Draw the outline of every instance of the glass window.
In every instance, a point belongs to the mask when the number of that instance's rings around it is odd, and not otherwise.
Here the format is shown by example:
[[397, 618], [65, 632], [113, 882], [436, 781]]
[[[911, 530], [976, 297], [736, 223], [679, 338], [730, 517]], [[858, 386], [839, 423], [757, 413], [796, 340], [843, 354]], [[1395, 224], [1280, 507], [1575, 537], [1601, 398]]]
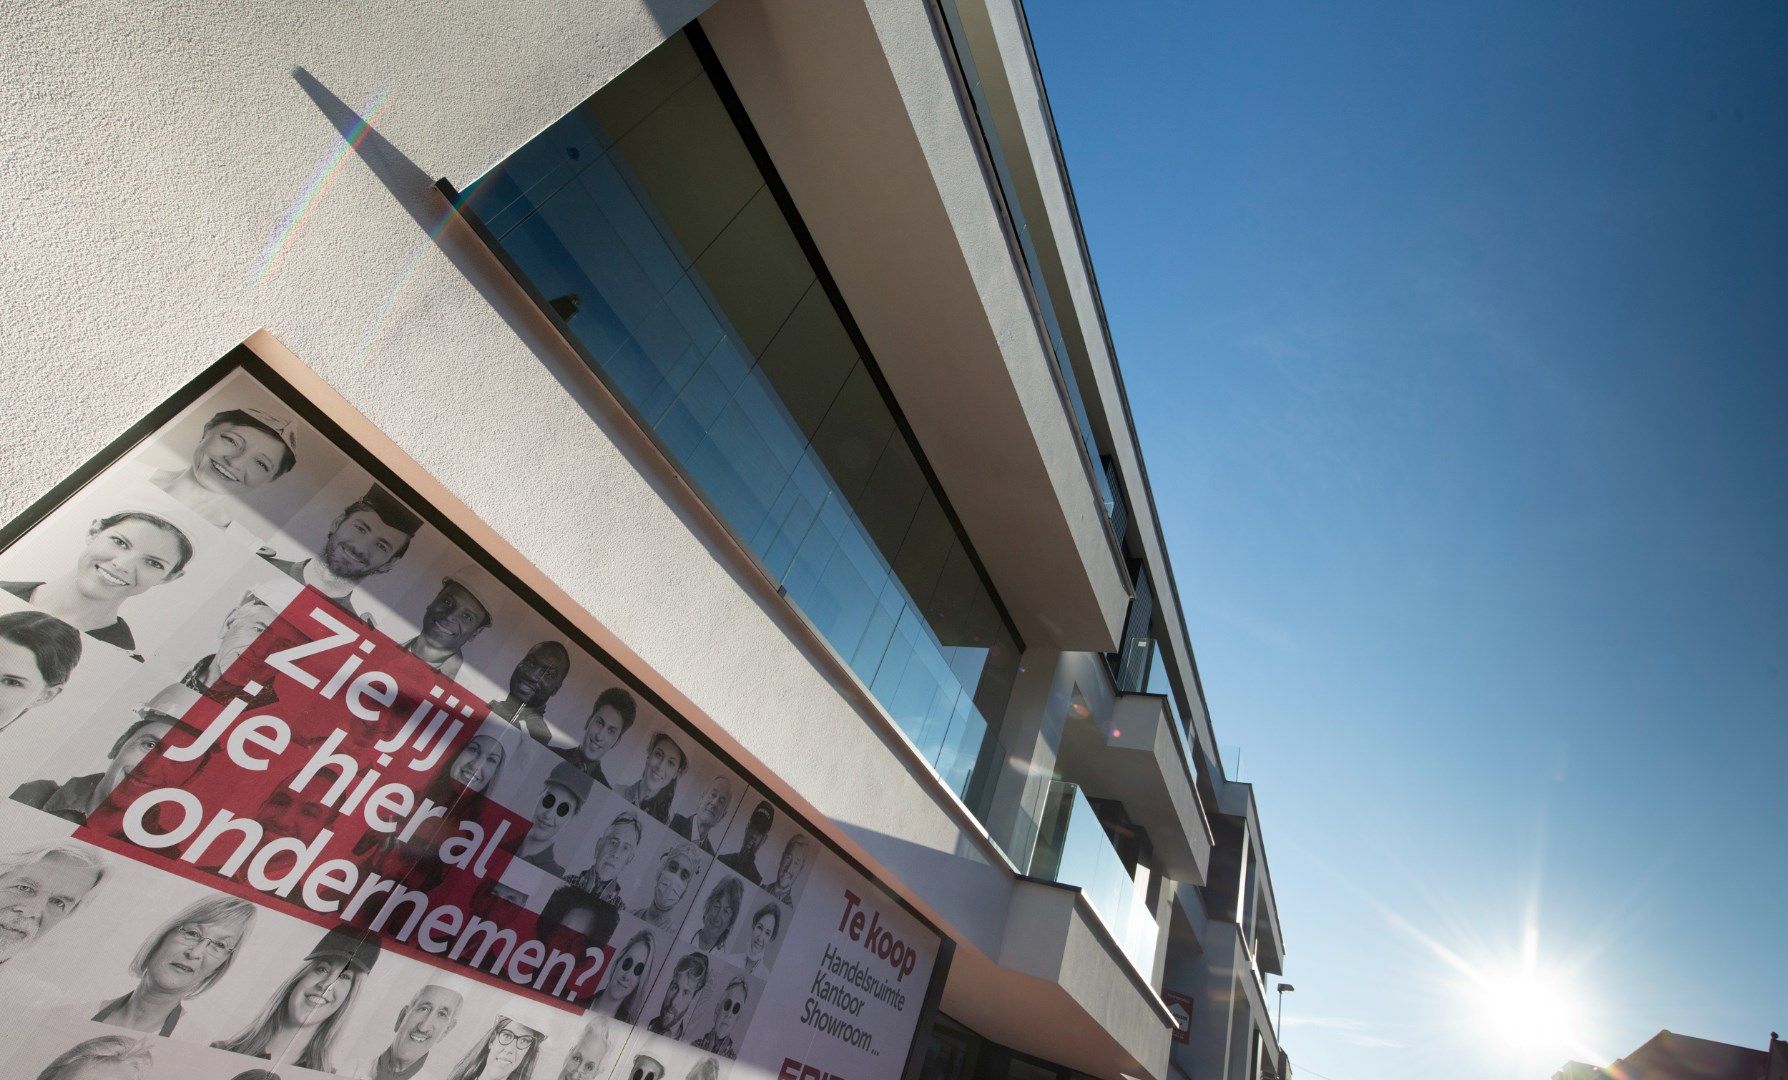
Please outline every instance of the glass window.
[[734, 119], [715, 72], [689, 37], [681, 33], [524, 146], [473, 186], [464, 200], [568, 329], [588, 363], [650, 429], [696, 488], [957, 792], [987, 820], [974, 778], [1005, 758], [998, 733], [1022, 648], [923, 464], [923, 460], [781, 196]]

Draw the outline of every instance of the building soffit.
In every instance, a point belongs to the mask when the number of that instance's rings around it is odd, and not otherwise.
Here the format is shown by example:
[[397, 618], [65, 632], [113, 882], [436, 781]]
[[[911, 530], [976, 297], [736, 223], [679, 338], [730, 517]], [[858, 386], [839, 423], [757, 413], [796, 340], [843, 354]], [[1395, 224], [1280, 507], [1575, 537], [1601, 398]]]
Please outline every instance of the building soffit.
[[1110, 545], [1072, 424], [1003, 230], [929, 5], [887, 0], [817, 6], [790, 0], [725, 0], [703, 17], [702, 26], [897, 401], [1026, 646], [1107, 652], [1115, 646], [1129, 598], [1128, 583]]
[[993, 119], [1005, 143], [1045, 273], [1071, 302], [1057, 306], [1068, 348], [1083, 371], [1092, 375], [1092, 386], [1081, 384], [1091, 421], [1116, 461], [1121, 481], [1129, 495], [1130, 529], [1156, 584], [1156, 602], [1166, 631], [1169, 660], [1177, 666], [1201, 752], [1216, 764], [1214, 736], [1175, 581], [1098, 286], [1041, 74], [1021, 8], [1012, 0], [957, 0], [965, 23], [994, 61], [978, 64], [996, 113]]

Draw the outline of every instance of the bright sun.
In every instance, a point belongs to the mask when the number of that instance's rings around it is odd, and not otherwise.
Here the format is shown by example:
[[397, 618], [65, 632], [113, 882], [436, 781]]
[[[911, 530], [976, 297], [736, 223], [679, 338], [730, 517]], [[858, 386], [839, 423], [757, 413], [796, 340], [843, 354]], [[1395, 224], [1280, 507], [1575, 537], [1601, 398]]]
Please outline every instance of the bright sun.
[[1542, 971], [1517, 971], [1490, 977], [1481, 984], [1481, 1019], [1488, 1035], [1501, 1049], [1523, 1057], [1558, 1051], [1573, 1044], [1580, 1036], [1579, 1025], [1581, 1020], [1576, 994], [1558, 977]]

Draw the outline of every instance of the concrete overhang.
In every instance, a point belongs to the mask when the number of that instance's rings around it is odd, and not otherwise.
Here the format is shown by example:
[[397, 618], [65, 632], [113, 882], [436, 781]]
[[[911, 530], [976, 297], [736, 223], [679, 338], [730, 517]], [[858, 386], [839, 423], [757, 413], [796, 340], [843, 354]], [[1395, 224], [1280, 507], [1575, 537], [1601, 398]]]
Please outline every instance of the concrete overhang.
[[1064, 778], [1078, 784], [1088, 796], [1120, 802], [1133, 822], [1145, 828], [1158, 866], [1177, 882], [1205, 883], [1214, 839], [1196, 791], [1195, 782], [1166, 698], [1158, 695], [1117, 693], [1105, 725], [1071, 718], [1064, 728], [1057, 762]]
[[943, 1003], [944, 1011], [986, 1037], [1084, 1073], [1110, 1077], [1115, 1062], [1121, 1073], [1146, 1080], [1167, 1080], [1172, 1018], [1163, 1001], [1122, 954], [1078, 888], [1025, 878], [1016, 884], [998, 957], [985, 971], [955, 963]]
[[1265, 969], [1274, 974], [1281, 974], [1285, 951], [1283, 934], [1260, 824], [1258, 809], [1251, 784], [1225, 780], [1220, 797], [1220, 808], [1225, 815], [1243, 820], [1257, 858], [1257, 878], [1260, 900], [1257, 932], [1268, 939], [1260, 951], [1262, 958], [1271, 960], [1271, 965]]
[[721, 0], [699, 20], [920, 445], [1027, 647], [1109, 651], [1115, 647], [1130, 595], [1127, 576], [1105, 526], [1079, 439], [1003, 221], [930, 6], [905, 0], [815, 4], [791, 0]]

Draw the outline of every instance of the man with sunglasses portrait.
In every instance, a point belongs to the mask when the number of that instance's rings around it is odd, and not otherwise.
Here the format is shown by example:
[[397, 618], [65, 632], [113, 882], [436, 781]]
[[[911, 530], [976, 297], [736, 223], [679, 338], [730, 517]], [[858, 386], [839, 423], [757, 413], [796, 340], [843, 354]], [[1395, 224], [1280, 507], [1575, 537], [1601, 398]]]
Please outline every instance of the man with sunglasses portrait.
[[531, 826], [518, 851], [521, 859], [557, 877], [563, 878], [568, 871], [555, 859], [554, 842], [562, 828], [588, 800], [592, 785], [591, 779], [568, 762], [560, 761], [552, 769], [533, 814]]
[[714, 1020], [710, 1031], [696, 1039], [693, 1044], [696, 1048], [708, 1051], [729, 1059], [736, 1059], [737, 1051], [732, 1035], [732, 1029], [749, 998], [749, 986], [744, 978], [736, 977], [729, 982], [715, 1008]]

